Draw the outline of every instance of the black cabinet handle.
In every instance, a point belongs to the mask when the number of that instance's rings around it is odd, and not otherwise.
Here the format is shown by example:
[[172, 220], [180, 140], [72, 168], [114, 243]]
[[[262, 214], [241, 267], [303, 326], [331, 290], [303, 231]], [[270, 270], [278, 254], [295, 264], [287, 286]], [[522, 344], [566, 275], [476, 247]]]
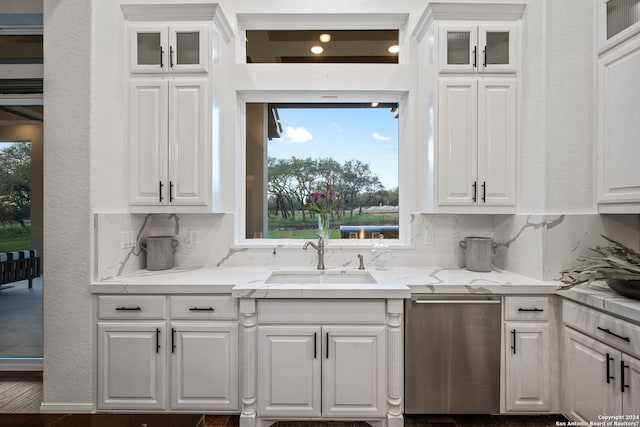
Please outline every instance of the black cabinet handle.
[[170, 46], [170, 52], [169, 56], [170, 62], [170, 68], [173, 68], [174, 64], [173, 63], [173, 48], [174, 47]]
[[512, 354], [516, 355], [516, 331], [514, 328], [511, 332], [512, 338], [512, 344], [511, 348], [512, 350]]
[[486, 67], [487, 65], [487, 58], [486, 45], [483, 50], [483, 54], [484, 58], [483, 67]]
[[169, 191], [169, 202], [172, 202], [173, 200], [173, 189], [174, 185], [171, 180], [170, 182]]
[[318, 358], [317, 357], [317, 334], [318, 333], [314, 332], [314, 359]]
[[159, 202], [162, 202], [163, 200], [162, 191], [163, 189], [163, 185], [162, 181], [159, 181]]
[[160, 68], [162, 68], [164, 67], [163, 58], [164, 54], [164, 50], [161, 45], [160, 48]]
[[328, 360], [329, 356], [329, 334], [327, 331], [326, 336], [326, 357]]
[[119, 311], [142, 311], [141, 307], [137, 306], [138, 307], [132, 307], [120, 306], [122, 307], [118, 307], [114, 310]]
[[614, 360], [610, 355], [608, 352], [606, 355], [606, 381], [609, 385], [610, 384], [610, 380], [614, 379], [614, 375], [613, 377], [610, 373], [610, 361], [612, 361]]
[[486, 203], [486, 181], [483, 181], [482, 186], [483, 191], [482, 202], [485, 203]]
[[625, 369], [630, 367], [628, 366], [630, 365], [625, 365], [624, 361], [622, 359], [621, 362], [621, 388], [621, 392], [623, 393], [625, 392], [625, 388], [629, 388], [631, 387], [627, 384], [625, 384]]
[[602, 331], [615, 337], [625, 341], [628, 342], [630, 342], [630, 338], [619, 335], [613, 332], [609, 329], [607, 328], [603, 328], [598, 326], [597, 329]]
[[156, 353], [159, 353], [160, 349], [160, 329], [158, 328], [156, 328]]
[[518, 308], [518, 312], [541, 312], [545, 311], [543, 309], [535, 308], [530, 309], [526, 308]]
[[188, 311], [192, 311], [196, 312], [201, 311], [206, 311], [213, 312], [214, 310], [214, 308], [212, 307], [206, 307], [208, 308], [200, 307], [193, 307], [188, 309], [190, 310]]
[[172, 353], [174, 353], [176, 348], [175, 341], [175, 337], [176, 329], [174, 328], [172, 328], [172, 336], [171, 341]]
[[474, 46], [473, 53], [473, 68], [476, 68], [477, 66], [477, 46]]
[[475, 180], [474, 183], [472, 185], [473, 190], [473, 194], [472, 198], [473, 202], [477, 202], [477, 183]]

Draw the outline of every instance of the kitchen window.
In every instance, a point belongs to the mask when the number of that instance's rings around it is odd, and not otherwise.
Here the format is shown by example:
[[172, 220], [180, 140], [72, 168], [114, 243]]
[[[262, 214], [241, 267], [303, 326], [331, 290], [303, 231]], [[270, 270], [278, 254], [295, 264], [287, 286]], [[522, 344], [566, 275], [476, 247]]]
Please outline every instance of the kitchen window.
[[399, 110], [397, 102], [371, 102], [315, 103], [246, 103], [246, 152], [245, 239], [315, 239], [318, 228], [318, 215], [305, 209], [305, 205], [316, 198], [320, 200], [331, 197], [333, 209], [330, 218], [330, 239], [371, 239], [383, 234], [385, 238], [397, 239], [399, 235]]

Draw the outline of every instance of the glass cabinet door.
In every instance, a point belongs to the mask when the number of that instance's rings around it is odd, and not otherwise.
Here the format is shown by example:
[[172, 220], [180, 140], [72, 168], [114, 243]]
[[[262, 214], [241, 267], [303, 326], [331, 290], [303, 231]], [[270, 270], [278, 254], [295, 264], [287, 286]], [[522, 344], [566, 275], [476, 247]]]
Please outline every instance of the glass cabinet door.
[[168, 43], [167, 38], [168, 32], [166, 27], [157, 25], [152, 26], [139, 24], [130, 28], [130, 71], [133, 73], [156, 73], [168, 71], [168, 53], [166, 47]]
[[516, 72], [516, 52], [515, 48], [516, 44], [516, 39], [515, 24], [503, 24], [479, 26], [479, 41], [478, 70], [486, 72]]
[[189, 72], [206, 71], [208, 62], [207, 29], [205, 25], [190, 24], [183, 26], [170, 26], [169, 31], [170, 67], [172, 72]]
[[460, 25], [458, 26], [451, 26], [441, 27], [440, 32], [440, 72], [476, 72], [478, 63], [477, 40], [477, 25]]

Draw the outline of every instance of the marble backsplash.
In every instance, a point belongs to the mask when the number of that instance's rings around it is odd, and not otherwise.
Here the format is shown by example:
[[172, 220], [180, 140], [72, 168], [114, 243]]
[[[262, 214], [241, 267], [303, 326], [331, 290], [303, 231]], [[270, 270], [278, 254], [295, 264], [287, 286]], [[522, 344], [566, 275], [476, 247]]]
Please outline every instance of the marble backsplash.
[[[537, 279], [551, 280], [559, 277], [559, 271], [574, 264], [576, 257], [587, 252], [588, 248], [605, 242], [599, 235], [604, 234], [637, 249], [640, 245], [640, 215], [490, 215], [412, 214], [410, 223], [411, 231], [410, 244], [393, 249], [390, 264], [396, 266], [438, 266], [444, 268], [464, 267], [464, 254], [458, 242], [470, 235], [493, 237], [498, 245], [494, 262], [495, 267]], [[170, 235], [179, 241], [175, 257], [175, 267], [297, 266], [314, 267], [316, 262], [315, 252], [301, 250], [303, 240], [299, 245], [286, 247], [276, 243], [263, 247], [243, 247], [234, 245], [234, 217], [230, 214], [173, 214], [169, 215], [119, 214], [95, 214], [95, 249], [94, 268], [95, 280], [100, 281], [145, 268], [145, 254], [138, 244], [147, 236]], [[365, 265], [371, 266], [373, 243], [355, 248], [328, 244], [325, 260], [326, 268], [357, 266], [357, 254], [364, 254]], [[121, 232], [133, 232], [137, 244], [132, 248], [121, 248]]]

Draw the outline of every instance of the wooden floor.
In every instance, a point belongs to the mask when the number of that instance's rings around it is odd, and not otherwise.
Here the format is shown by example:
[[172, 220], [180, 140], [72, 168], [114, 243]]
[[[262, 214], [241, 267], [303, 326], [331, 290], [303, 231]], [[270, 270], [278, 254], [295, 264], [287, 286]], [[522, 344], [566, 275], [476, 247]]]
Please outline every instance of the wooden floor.
[[42, 372], [0, 372], [0, 414], [15, 413], [39, 413], [41, 404], [43, 397]]
[[[40, 406], [43, 397], [41, 372], [28, 372], [20, 373], [0, 372], [0, 427], [38, 427], [42, 426], [69, 427], [204, 427], [239, 427], [239, 416], [214, 416], [199, 414], [39, 414]], [[557, 421], [567, 421], [560, 415], [524, 416], [508, 415], [405, 415], [405, 426], [412, 427], [555, 427]], [[275, 423], [273, 427], [364, 427], [369, 425], [363, 422], [302, 422], [291, 421]]]

